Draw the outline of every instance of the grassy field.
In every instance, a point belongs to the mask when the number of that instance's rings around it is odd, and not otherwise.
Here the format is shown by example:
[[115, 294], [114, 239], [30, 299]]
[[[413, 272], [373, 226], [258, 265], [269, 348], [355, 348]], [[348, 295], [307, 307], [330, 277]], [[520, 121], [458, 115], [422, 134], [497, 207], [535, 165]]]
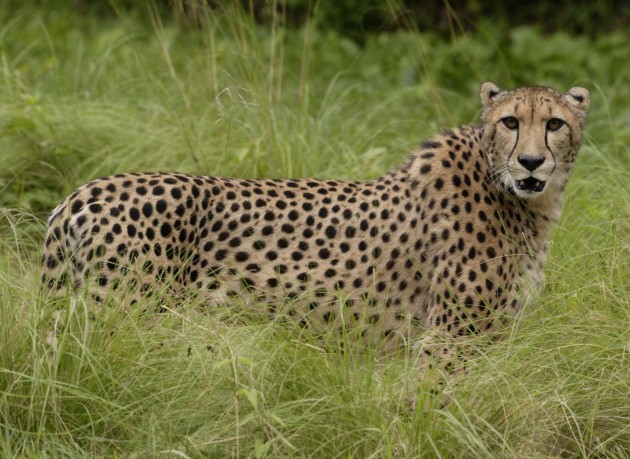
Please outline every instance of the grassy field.
[[[287, 31], [274, 19], [269, 27], [254, 26], [245, 13], [231, 10], [206, 16], [202, 26], [184, 31], [155, 15], [146, 23], [133, 16], [99, 18], [66, 11], [0, 10], [0, 457], [121, 457], [630, 457], [630, 50], [628, 33], [614, 32], [592, 39], [559, 34], [544, 36], [532, 28], [504, 29], [482, 22], [473, 34], [456, 33], [448, 39], [414, 31], [372, 36], [363, 47], [311, 24]], [[564, 215], [553, 235], [544, 295], [503, 340], [480, 354], [468, 375], [448, 381], [449, 403], [443, 408], [417, 380], [414, 363], [405, 350], [387, 358], [347, 340], [317, 338], [287, 322], [264, 323], [228, 304], [208, 313], [201, 305], [189, 304], [160, 315], [142, 315], [139, 310], [113, 310], [102, 322], [86, 322], [83, 301], [67, 306], [73, 320], [57, 362], [50, 359], [42, 340], [53, 308], [39, 294], [39, 260], [47, 213], [76, 186], [95, 177], [126, 171], [170, 171], [239, 177], [307, 177], [367, 180], [400, 163], [423, 137], [454, 125], [477, 122], [479, 115], [478, 86], [487, 79], [507, 88], [523, 84], [549, 85], [563, 91], [576, 84], [590, 89], [592, 101], [583, 147], [566, 197]], [[418, 409], [408, 409], [415, 396]]]

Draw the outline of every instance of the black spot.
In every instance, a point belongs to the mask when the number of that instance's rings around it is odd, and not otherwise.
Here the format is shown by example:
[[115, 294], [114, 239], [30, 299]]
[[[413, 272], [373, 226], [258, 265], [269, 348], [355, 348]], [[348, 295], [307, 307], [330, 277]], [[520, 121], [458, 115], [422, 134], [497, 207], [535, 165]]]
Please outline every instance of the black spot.
[[282, 238], [277, 241], [277, 243], [278, 247], [283, 249], [288, 247], [289, 245], [288, 239]]
[[92, 213], [96, 214], [101, 212], [102, 211], [102, 207], [100, 204], [96, 203], [93, 203], [89, 205], [89, 209]]
[[247, 278], [241, 278], [240, 281], [244, 289], [250, 292], [254, 290], [255, 286], [255, 282], [251, 279]]
[[170, 234], [171, 234], [172, 229], [170, 223], [166, 222], [164, 222], [160, 228], [160, 235], [161, 233], [162, 237], [166, 237]]
[[163, 199], [159, 199], [161, 200], [158, 200], [155, 206], [157, 212], [161, 214], [162, 214], [166, 211], [167, 207], [167, 204], [165, 200]]
[[131, 250], [129, 253], [129, 257], [128, 257], [131, 262], [134, 262], [139, 256], [139, 254], [137, 250]]
[[436, 149], [441, 147], [442, 146], [439, 142], [432, 140], [426, 140], [421, 143], [420, 146], [421, 149]]
[[258, 264], [254, 263], [249, 263], [245, 268], [246, 270], [251, 272], [254, 273], [261, 271], [261, 267]]
[[153, 211], [153, 207], [151, 203], [149, 202], [148, 202], [143, 205], [142, 210], [143, 215], [148, 218], [149, 217], [152, 215]]
[[494, 284], [492, 280], [488, 278], [487, 277], [485, 281], [486, 287], [487, 288], [489, 292], [490, 291], [493, 289]]
[[245, 252], [241, 251], [235, 254], [235, 260], [239, 262], [243, 262], [245, 261], [249, 258], [249, 254]]
[[117, 253], [121, 256], [124, 256], [127, 252], [127, 247], [126, 245], [121, 243], [121, 244], [118, 245], [116, 249]]
[[71, 208], [71, 212], [74, 214], [80, 211], [84, 203], [80, 200], [77, 200], [73, 202]]

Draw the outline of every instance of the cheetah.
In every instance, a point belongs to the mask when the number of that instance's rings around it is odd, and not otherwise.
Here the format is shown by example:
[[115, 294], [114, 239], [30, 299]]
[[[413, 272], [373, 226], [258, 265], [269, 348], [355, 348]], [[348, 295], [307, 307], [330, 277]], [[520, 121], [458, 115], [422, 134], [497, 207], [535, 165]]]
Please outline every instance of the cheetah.
[[402, 166], [369, 181], [250, 179], [219, 178], [171, 173], [127, 173], [93, 180], [78, 188], [50, 214], [43, 253], [41, 285], [51, 294], [87, 291], [98, 301], [121, 294], [122, 286], [136, 298], [150, 296], [161, 287], [201, 296], [210, 305], [236, 297], [247, 298], [273, 313], [286, 312], [305, 326], [342, 327], [352, 324], [365, 336], [379, 338], [384, 343], [411, 342], [420, 348], [419, 354], [445, 370], [454, 364], [456, 341], [471, 334], [499, 332], [533, 298], [542, 285], [547, 240], [561, 213], [563, 193], [576, 158], [590, 97], [586, 89], [577, 86], [562, 94], [546, 87], [523, 87], [506, 91], [487, 81], [481, 87], [481, 125], [458, 127], [424, 141]]

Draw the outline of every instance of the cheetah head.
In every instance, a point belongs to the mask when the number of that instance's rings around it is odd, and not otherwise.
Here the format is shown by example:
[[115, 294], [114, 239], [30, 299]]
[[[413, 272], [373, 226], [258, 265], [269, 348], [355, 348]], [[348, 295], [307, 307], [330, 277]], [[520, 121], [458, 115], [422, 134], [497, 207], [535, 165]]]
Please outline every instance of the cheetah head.
[[549, 193], [558, 192], [564, 188], [571, 172], [580, 145], [584, 119], [590, 102], [589, 91], [580, 87], [574, 87], [563, 94], [545, 87], [526, 87], [508, 91], [499, 89], [495, 84], [486, 81], [481, 88], [481, 101], [483, 105], [483, 146], [493, 171], [493, 179], [498, 184], [502, 184], [521, 198], [537, 198]]

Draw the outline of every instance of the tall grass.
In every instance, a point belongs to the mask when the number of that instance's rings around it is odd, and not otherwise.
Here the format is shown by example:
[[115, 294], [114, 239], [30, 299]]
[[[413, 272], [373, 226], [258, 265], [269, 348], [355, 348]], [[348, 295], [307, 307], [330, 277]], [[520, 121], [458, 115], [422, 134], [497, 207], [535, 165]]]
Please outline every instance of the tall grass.
[[[544, 37], [530, 27], [501, 32], [481, 25], [475, 34], [455, 33], [449, 41], [419, 31], [372, 36], [363, 48], [335, 33], [318, 29], [313, 21], [298, 29], [286, 29], [279, 14], [268, 28], [254, 25], [242, 9], [204, 12], [202, 26], [184, 31], [147, 9], [148, 22], [135, 17], [85, 18], [68, 11], [0, 11], [0, 401], [0, 456], [327, 457], [628, 457], [630, 441], [630, 286], [628, 165], [630, 84], [628, 35], [620, 32], [589, 39], [558, 34]], [[144, 314], [156, 304], [127, 310], [113, 304], [93, 321], [81, 299], [49, 303], [38, 293], [39, 257], [46, 213], [77, 185], [97, 176], [126, 171], [171, 170], [211, 175], [367, 179], [399, 164], [422, 137], [456, 124], [478, 121], [478, 85], [488, 79], [507, 87], [528, 83], [550, 85], [562, 90], [578, 84], [590, 88], [593, 100], [582, 152], [567, 193], [565, 214], [553, 235], [545, 293], [502, 341], [482, 351], [467, 375], [448, 381], [449, 404], [442, 406], [418, 380], [413, 358], [405, 349], [388, 356], [361, 347], [348, 337], [316, 336], [285, 320], [267, 321], [237, 303], [211, 308], [191, 301], [161, 314]], [[70, 326], [60, 338], [61, 352], [53, 359], [43, 340], [57, 306], [66, 312]]]

